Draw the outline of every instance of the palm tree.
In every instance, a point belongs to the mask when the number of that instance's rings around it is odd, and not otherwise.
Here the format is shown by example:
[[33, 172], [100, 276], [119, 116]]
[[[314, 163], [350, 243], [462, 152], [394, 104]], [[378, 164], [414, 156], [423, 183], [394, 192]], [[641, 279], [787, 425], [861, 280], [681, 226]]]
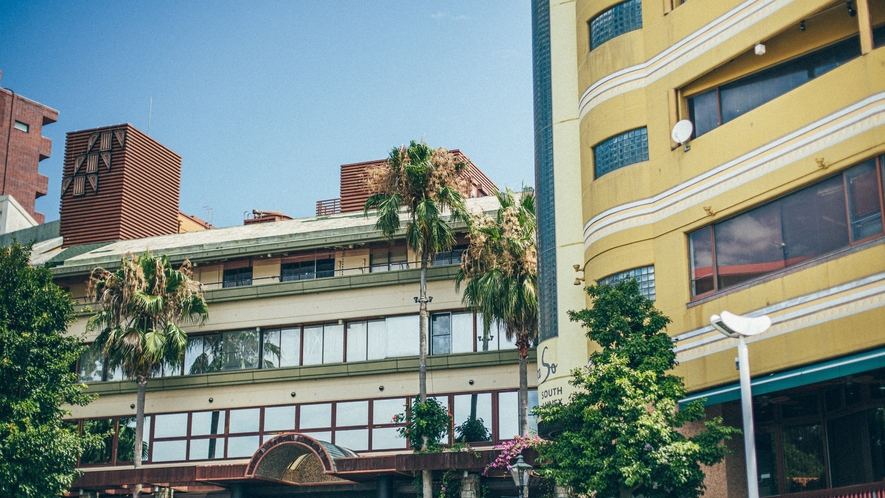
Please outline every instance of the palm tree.
[[[164, 368], [178, 368], [182, 365], [187, 344], [187, 334], [180, 326], [186, 323], [204, 323], [208, 316], [208, 306], [202, 295], [199, 282], [192, 280], [191, 264], [187, 261], [178, 269], [173, 269], [166, 255], [156, 256], [146, 253], [140, 256], [128, 254], [122, 258], [120, 269], [112, 272], [99, 267], [93, 270], [89, 282], [89, 296], [97, 302], [99, 310], [88, 322], [87, 330], [100, 330], [93, 347], [100, 349], [107, 369], [121, 368], [125, 376], [136, 381], [137, 389], [136, 429], [133, 460], [135, 469], [141, 467], [143, 448], [144, 410], [146, 386], [150, 377]], [[133, 496], [139, 496], [137, 488]]]
[[[419, 399], [422, 404], [426, 402], [427, 313], [426, 270], [436, 253], [450, 250], [456, 240], [449, 222], [458, 220], [469, 222], [469, 215], [460, 192], [466, 191], [467, 165], [443, 148], [434, 149], [423, 142], [411, 141], [409, 145], [393, 148], [385, 164], [367, 170], [366, 187], [372, 193], [364, 206], [364, 214], [368, 217], [370, 209], [377, 208], [376, 226], [391, 243], [400, 232], [400, 208], [404, 208], [408, 219], [405, 229], [405, 236], [408, 247], [416, 253], [420, 260], [420, 291], [418, 300], [420, 308]], [[432, 496], [432, 476], [429, 471], [423, 471], [424, 497]]]
[[508, 339], [516, 342], [519, 359], [519, 434], [526, 434], [528, 430], [527, 375], [527, 352], [537, 337], [538, 325], [536, 228], [535, 204], [533, 190], [526, 189], [518, 196], [508, 189], [497, 194], [500, 206], [494, 218], [486, 215], [478, 215], [471, 224], [470, 245], [456, 277], [456, 290], [467, 279], [462, 298], [465, 304], [476, 312], [482, 313], [485, 330], [492, 321], [502, 326]]

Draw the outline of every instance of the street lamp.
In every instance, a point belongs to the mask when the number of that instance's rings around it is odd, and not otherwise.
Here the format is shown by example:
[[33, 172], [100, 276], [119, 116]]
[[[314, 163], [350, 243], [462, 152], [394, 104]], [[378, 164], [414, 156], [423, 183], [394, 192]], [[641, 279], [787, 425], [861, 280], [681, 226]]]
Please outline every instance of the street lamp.
[[748, 488], [748, 498], [759, 498], [757, 475], [757, 468], [752, 406], [752, 398], [750, 372], [748, 353], [745, 338], [764, 332], [771, 326], [771, 319], [766, 315], [758, 317], [748, 317], [733, 314], [724, 310], [720, 315], [712, 315], [710, 319], [714, 328], [727, 337], [739, 339], [738, 350], [738, 364], [739, 368], [744, 440], [746, 459], [746, 468]]
[[519, 498], [524, 498], [524, 488], [528, 486], [530, 476], [529, 471], [533, 468], [531, 465], [524, 462], [522, 454], [520, 453], [515, 464], [510, 467], [510, 472], [514, 482], [519, 491]]

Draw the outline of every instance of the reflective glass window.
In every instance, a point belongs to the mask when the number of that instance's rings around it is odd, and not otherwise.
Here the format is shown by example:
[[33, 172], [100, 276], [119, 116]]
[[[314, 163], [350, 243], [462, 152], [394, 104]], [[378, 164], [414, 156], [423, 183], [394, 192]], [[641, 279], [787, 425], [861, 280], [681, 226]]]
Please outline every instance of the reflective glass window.
[[368, 438], [369, 433], [368, 429], [355, 429], [351, 430], [339, 430], [335, 432], [335, 444], [355, 451], [364, 451], [369, 449]]
[[[122, 462], [132, 462], [134, 458], [136, 417], [122, 417], [119, 419], [118, 430], [117, 455], [116, 460], [118, 464]], [[143, 461], [147, 461], [149, 457], [149, 444], [151, 440], [151, 434], [150, 430], [151, 426], [150, 415], [145, 415], [144, 420], [142, 451], [141, 457]]]
[[395, 423], [393, 419], [396, 415], [405, 413], [406, 409], [406, 400], [403, 398], [395, 398], [393, 399], [381, 399], [373, 401], [373, 410], [372, 423], [376, 425], [381, 424], [390, 424]]
[[318, 326], [312, 326], [304, 327], [304, 350], [303, 365], [323, 364], [323, 325]]
[[453, 412], [455, 428], [455, 440], [461, 442], [483, 442], [492, 440], [492, 393], [479, 393], [454, 396], [454, 408]]
[[223, 342], [222, 349], [222, 370], [236, 370], [257, 368], [260, 350], [259, 342], [260, 338], [259, 330], [251, 329], [246, 330], [223, 332], [222, 337]]
[[431, 316], [430, 324], [431, 340], [431, 354], [447, 354], [451, 352], [451, 313], [436, 313]]
[[300, 405], [300, 412], [299, 429], [303, 430], [307, 429], [331, 427], [332, 423], [332, 407], [330, 403], [324, 403], [322, 404], [316, 404]]
[[221, 410], [211, 411], [196, 412], [192, 413], [191, 426], [191, 435], [197, 436], [204, 435], [211, 435], [224, 434], [225, 430], [225, 411]]
[[187, 457], [187, 440], [173, 440], [171, 441], [158, 441], [154, 442], [152, 450], [152, 457], [151, 461], [156, 463], [174, 461], [184, 461]]
[[260, 408], [251, 408], [245, 409], [230, 410], [229, 417], [230, 417], [229, 430], [229, 434], [239, 433], [258, 432], [260, 420]]
[[356, 401], [354, 402], [338, 402], [336, 408], [336, 426], [340, 427], [345, 426], [352, 426], [367, 425], [369, 417], [369, 401]]
[[279, 406], [277, 407], [269, 407], [265, 408], [264, 419], [264, 431], [287, 431], [294, 430], [295, 426], [295, 406]]
[[825, 469], [823, 457], [823, 450], [822, 429], [820, 424], [809, 424], [798, 426], [786, 427], [783, 431], [784, 463], [787, 491], [791, 493], [821, 489], [826, 487]]
[[222, 436], [217, 438], [207, 438], [193, 439], [190, 441], [189, 460], [210, 460], [223, 458], [225, 447], [225, 440]]
[[347, 362], [361, 361], [365, 361], [367, 356], [367, 322], [363, 321], [356, 322], [347, 322]]
[[223, 288], [246, 286], [252, 285], [252, 267], [243, 267], [245, 268], [227, 269], [223, 271]]
[[228, 458], [238, 458], [251, 457], [259, 447], [260, 443], [259, 436], [255, 435], [256, 436], [247, 436], [229, 437], [227, 450], [228, 454]]
[[155, 428], [154, 435], [159, 438], [174, 437], [182, 437], [187, 435], [188, 421], [188, 413], [174, 413], [172, 414], [167, 414], [155, 415]]
[[515, 436], [519, 435], [518, 414], [518, 392], [504, 392], [498, 394], [498, 435], [500, 439], [509, 439]]
[[112, 457], [115, 421], [110, 419], [95, 419], [83, 421], [83, 433], [93, 435], [104, 435], [101, 445], [96, 448], [91, 448], [85, 451], [81, 457], [81, 464], [87, 465], [92, 464], [111, 463]]
[[472, 313], [452, 313], [451, 318], [452, 322], [451, 327], [451, 353], [466, 353], [474, 351], [474, 318]]
[[327, 364], [332, 363], [339, 363], [344, 361], [344, 329], [343, 325], [336, 324], [324, 325], [323, 354], [323, 363]]
[[399, 449], [405, 449], [407, 445], [406, 439], [399, 435], [397, 428], [390, 427], [372, 429], [372, 450]]
[[387, 346], [387, 357], [417, 356], [419, 353], [419, 315], [410, 315], [408, 316], [389, 317], [386, 322], [388, 335]]
[[373, 360], [382, 359], [387, 356], [387, 329], [386, 320], [371, 320], [367, 322], [367, 360]]

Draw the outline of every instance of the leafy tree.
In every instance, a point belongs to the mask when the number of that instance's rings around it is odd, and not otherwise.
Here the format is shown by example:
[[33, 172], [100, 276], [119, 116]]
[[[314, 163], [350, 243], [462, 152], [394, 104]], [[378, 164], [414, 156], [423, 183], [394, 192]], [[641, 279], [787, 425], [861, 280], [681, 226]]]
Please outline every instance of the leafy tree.
[[93, 270], [89, 283], [89, 295], [98, 302], [99, 311], [89, 320], [87, 330], [100, 330], [94, 346], [100, 349], [106, 360], [106, 369], [121, 368], [125, 376], [136, 381], [137, 389], [136, 428], [133, 460], [135, 469], [140, 467], [142, 459], [145, 393], [148, 380], [163, 367], [179, 368], [182, 364], [187, 346], [187, 333], [179, 326], [186, 323], [204, 323], [208, 316], [208, 307], [202, 295], [199, 282], [192, 280], [191, 264], [187, 261], [178, 269], [173, 269], [166, 255], [156, 256], [146, 253], [140, 256], [128, 254], [122, 258], [120, 268], [112, 272], [99, 267]]
[[[371, 194], [364, 207], [364, 214], [368, 217], [370, 209], [377, 208], [376, 228], [392, 243], [401, 230], [400, 209], [404, 208], [406, 217], [405, 236], [408, 247], [418, 254], [421, 269], [419, 298], [420, 310], [419, 402], [426, 403], [427, 309], [426, 274], [430, 262], [437, 253], [450, 250], [455, 241], [450, 222], [460, 220], [469, 223], [469, 215], [460, 192], [466, 189], [467, 166], [444, 148], [433, 149], [424, 142], [411, 141], [409, 145], [393, 148], [386, 163], [367, 171], [366, 185]], [[432, 495], [432, 473], [423, 470], [423, 491], [425, 498]], [[427, 437], [420, 449], [426, 449]]]
[[541, 406], [536, 412], [544, 422], [561, 429], [551, 443], [539, 447], [541, 458], [549, 462], [543, 471], [558, 483], [571, 486], [576, 492], [602, 498], [639, 495], [649, 498], [700, 496], [705, 488], [701, 465], [712, 465], [721, 461], [727, 451], [722, 442], [739, 430], [723, 426], [721, 418], [716, 417], [706, 421], [704, 430], [688, 438], [677, 430], [687, 422], [702, 420], [706, 415], [700, 400], [679, 408], [677, 402], [686, 395], [682, 379], [667, 372], [677, 366], [671, 339], [664, 331], [670, 320], [641, 295], [635, 278], [612, 285], [591, 285], [586, 290], [594, 302], [591, 308], [569, 313], [572, 320], [582, 322], [588, 329], [587, 335], [602, 348], [591, 354], [588, 367], [574, 370], [572, 383], [577, 389], [566, 404]]
[[46, 497], [63, 493], [77, 476], [76, 465], [81, 453], [101, 443], [101, 436], [79, 436], [76, 425], [64, 423], [62, 417], [70, 413], [60, 408], [63, 404], [84, 406], [93, 398], [85, 393], [72, 368], [85, 348], [80, 339], [63, 335], [70, 321], [73, 307], [68, 294], [54, 284], [49, 270], [32, 268], [29, 262], [31, 250], [16, 243], [10, 247], [0, 248], [0, 370], [0, 463], [0, 497]]
[[471, 225], [470, 246], [456, 278], [456, 288], [460, 288], [461, 283], [467, 280], [463, 294], [463, 302], [483, 316], [485, 337], [492, 320], [502, 326], [507, 338], [516, 341], [519, 358], [519, 430], [521, 435], [528, 433], [527, 380], [527, 361], [528, 351], [537, 336], [538, 324], [536, 228], [535, 204], [533, 192], [527, 188], [518, 196], [509, 190], [497, 193], [500, 207], [494, 218], [486, 215], [476, 216]]

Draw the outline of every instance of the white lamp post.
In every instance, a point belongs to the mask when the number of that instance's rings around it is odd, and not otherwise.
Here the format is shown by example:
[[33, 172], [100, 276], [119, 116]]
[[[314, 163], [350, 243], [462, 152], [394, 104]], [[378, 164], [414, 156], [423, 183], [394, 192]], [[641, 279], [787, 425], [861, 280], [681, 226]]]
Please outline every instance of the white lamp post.
[[733, 314], [724, 310], [720, 315], [712, 315], [710, 320], [714, 328], [728, 337], [739, 338], [738, 351], [738, 362], [739, 368], [744, 440], [746, 459], [746, 467], [749, 498], [759, 498], [753, 417], [751, 384], [748, 354], [745, 338], [765, 331], [772, 325], [769, 316], [753, 317], [747, 317]]
[[518, 488], [519, 492], [519, 498], [523, 498], [524, 494], [524, 488], [528, 485], [530, 476], [529, 471], [533, 468], [531, 465], [524, 462], [522, 454], [520, 453], [515, 464], [510, 467], [510, 472], [515, 484]]

